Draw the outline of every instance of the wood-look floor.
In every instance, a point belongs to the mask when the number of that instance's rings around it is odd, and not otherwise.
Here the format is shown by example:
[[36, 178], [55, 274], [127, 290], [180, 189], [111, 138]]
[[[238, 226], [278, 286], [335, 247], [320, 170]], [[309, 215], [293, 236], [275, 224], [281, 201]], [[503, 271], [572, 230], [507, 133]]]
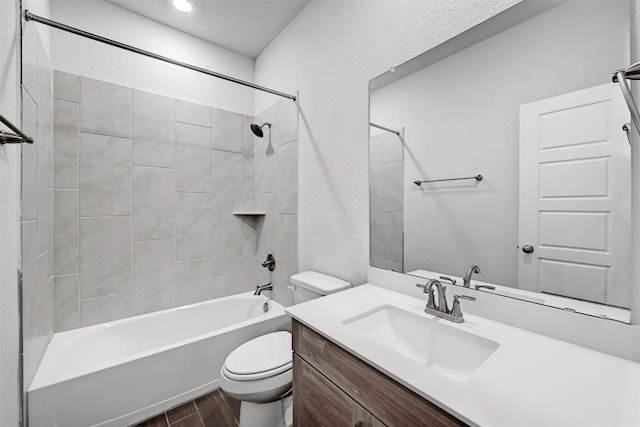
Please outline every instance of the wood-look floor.
[[237, 427], [240, 413], [240, 401], [234, 399], [219, 389], [194, 400], [187, 402], [164, 413], [158, 415], [132, 427]]

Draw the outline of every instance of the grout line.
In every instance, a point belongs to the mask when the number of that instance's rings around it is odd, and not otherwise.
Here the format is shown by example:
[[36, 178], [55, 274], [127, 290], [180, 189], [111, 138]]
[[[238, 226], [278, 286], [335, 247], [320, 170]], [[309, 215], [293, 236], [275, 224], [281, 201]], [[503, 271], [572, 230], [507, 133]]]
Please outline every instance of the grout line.
[[212, 148], [212, 151], [216, 151], [226, 153], [234, 154], [238, 154], [242, 155], [244, 154], [243, 151], [240, 151], [240, 152], [227, 149], [216, 148]]
[[85, 216], [78, 216], [79, 219], [100, 219], [121, 218], [130, 218], [133, 216], [130, 214], [124, 214], [120, 215], [105, 215]]
[[162, 169], [172, 170], [176, 170], [178, 168], [174, 167], [165, 166], [147, 165], [143, 165], [132, 163], [131, 166], [133, 168], [137, 167], [140, 168]]
[[114, 135], [104, 134], [84, 130], [83, 131], [81, 127], [79, 129], [79, 133], [80, 135], [84, 134], [98, 136], [109, 138], [115, 138], [125, 140], [130, 142], [132, 141], [132, 137]]
[[183, 124], [191, 126], [195, 126], [201, 128], [210, 129], [211, 131], [212, 127], [212, 126], [203, 125], [191, 123], [180, 121], [176, 119], [176, 124]]
[[196, 413], [197, 413], [200, 420], [203, 426], [205, 425], [204, 420], [201, 413], [200, 412], [199, 408], [194, 399], [193, 401], [194, 405], [196, 408]]

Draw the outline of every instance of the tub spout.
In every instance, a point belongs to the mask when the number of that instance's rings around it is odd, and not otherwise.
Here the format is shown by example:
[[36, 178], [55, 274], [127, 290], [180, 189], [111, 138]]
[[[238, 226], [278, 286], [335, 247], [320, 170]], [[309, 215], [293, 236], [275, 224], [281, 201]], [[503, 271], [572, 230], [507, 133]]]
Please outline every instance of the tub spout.
[[258, 285], [256, 288], [256, 292], [255, 290], [254, 295], [261, 295], [261, 292], [267, 290], [273, 290], [273, 287], [271, 283], [270, 283], [263, 285]]

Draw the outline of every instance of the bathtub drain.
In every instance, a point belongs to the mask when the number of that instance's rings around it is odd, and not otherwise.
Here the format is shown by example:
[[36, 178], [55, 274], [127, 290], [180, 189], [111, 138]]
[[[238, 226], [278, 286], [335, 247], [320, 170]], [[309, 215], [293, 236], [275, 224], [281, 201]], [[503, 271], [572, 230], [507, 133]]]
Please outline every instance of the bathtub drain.
[[268, 302], [265, 302], [263, 305], [263, 310], [265, 313], [269, 311], [269, 306]]

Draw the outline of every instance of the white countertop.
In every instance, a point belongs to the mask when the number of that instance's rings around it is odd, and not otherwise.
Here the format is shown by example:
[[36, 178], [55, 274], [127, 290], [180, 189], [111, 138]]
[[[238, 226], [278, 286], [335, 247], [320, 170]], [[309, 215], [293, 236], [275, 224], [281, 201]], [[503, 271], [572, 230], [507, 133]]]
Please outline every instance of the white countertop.
[[453, 326], [499, 343], [499, 347], [469, 379], [463, 382], [454, 381], [368, 338], [349, 330], [342, 322], [382, 305], [391, 305], [430, 318], [434, 317], [423, 312], [426, 301], [372, 285], [367, 284], [291, 307], [286, 310], [292, 317], [316, 331], [418, 394], [471, 425], [486, 427], [533, 427], [562, 426], [627, 427], [640, 426], [640, 364], [625, 360], [469, 314], [465, 314], [466, 322], [461, 324], [446, 323]]

